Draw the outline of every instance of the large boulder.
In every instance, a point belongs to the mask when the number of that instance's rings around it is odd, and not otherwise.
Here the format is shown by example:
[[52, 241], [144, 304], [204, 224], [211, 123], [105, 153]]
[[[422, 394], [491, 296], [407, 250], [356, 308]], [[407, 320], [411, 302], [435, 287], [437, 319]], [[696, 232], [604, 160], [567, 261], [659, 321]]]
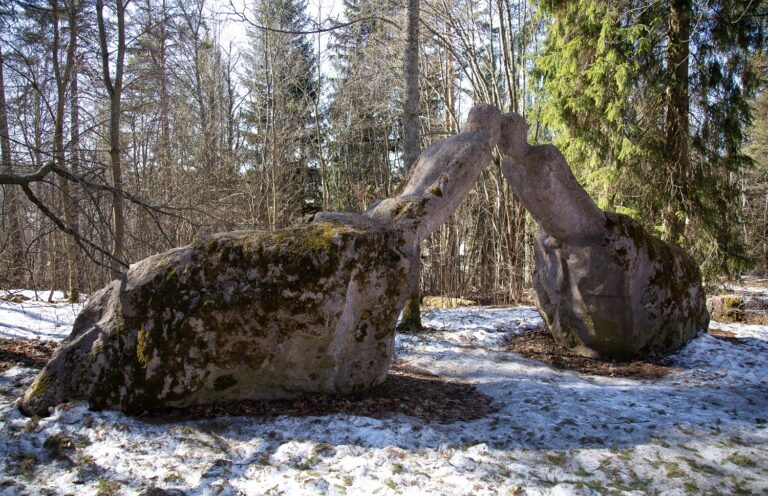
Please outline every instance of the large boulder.
[[626, 216], [618, 214], [607, 214], [604, 236], [582, 243], [561, 242], [542, 231], [538, 231], [534, 245], [536, 268], [534, 279], [538, 307], [554, 337], [561, 343], [578, 354], [616, 359], [627, 359], [668, 354], [683, 345], [699, 331], [707, 328], [709, 319], [698, 266], [685, 251], [651, 236], [637, 222]]
[[536, 273], [534, 277], [538, 306], [554, 337], [563, 345], [582, 355], [619, 359], [627, 359], [666, 354], [679, 348], [699, 331], [707, 328], [709, 319], [699, 270], [692, 258], [679, 248], [655, 238], [628, 216], [604, 213], [580, 186], [560, 151], [552, 145], [533, 146], [527, 143], [525, 119], [516, 114], [506, 114], [499, 147], [506, 156], [502, 163], [502, 169], [511, 186], [541, 228], [535, 239]]
[[412, 267], [408, 255], [397, 248], [403, 244], [395, 232], [356, 214], [272, 232], [234, 232], [207, 237], [194, 244], [154, 256], [137, 263], [120, 278], [92, 296], [77, 320], [67, 344], [52, 358], [22, 399], [22, 408], [27, 414], [47, 415], [49, 407], [66, 400], [87, 400], [93, 408], [119, 409], [131, 413], [225, 400], [286, 398], [310, 392], [347, 393], [373, 386], [385, 380], [392, 355], [394, 324], [406, 294], [405, 277]]
[[233, 232], [209, 236], [196, 243], [145, 259], [94, 295], [77, 318], [71, 335], [24, 394], [20, 407], [26, 414], [47, 415], [52, 407], [64, 401], [85, 400], [94, 408], [119, 409], [130, 413], [231, 400], [287, 398], [310, 393], [348, 393], [376, 385], [385, 380], [392, 357], [396, 318], [417, 279], [418, 244], [457, 208], [491, 158], [504, 122], [500, 110], [483, 104], [470, 111], [465, 132], [436, 143], [425, 150], [413, 166], [402, 191], [359, 214], [318, 213], [310, 223], [274, 232]]

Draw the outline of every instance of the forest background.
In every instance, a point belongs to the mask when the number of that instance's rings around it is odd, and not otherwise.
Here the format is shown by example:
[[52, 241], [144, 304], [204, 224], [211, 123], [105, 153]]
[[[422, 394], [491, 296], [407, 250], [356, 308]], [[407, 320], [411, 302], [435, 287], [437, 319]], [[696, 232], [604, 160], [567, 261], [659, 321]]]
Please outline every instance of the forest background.
[[[683, 246], [699, 260], [707, 281], [768, 269], [768, 104], [765, 55], [766, 1], [638, 0], [347, 0], [336, 5], [310, 5], [302, 0], [254, 0], [236, 4], [207, 0], [0, 0], [0, 195], [0, 288], [65, 289], [72, 299], [98, 289], [131, 263], [217, 231], [284, 228], [317, 211], [361, 211], [398, 190], [410, 164], [404, 149], [409, 10], [418, 16], [419, 148], [458, 132], [471, 105], [485, 102], [527, 117], [531, 143], [554, 143], [562, 149], [578, 178], [602, 208], [631, 215], [659, 236]], [[536, 226], [502, 176], [496, 155], [461, 208], [422, 245], [421, 291], [501, 304], [524, 300], [533, 269], [531, 241]]]

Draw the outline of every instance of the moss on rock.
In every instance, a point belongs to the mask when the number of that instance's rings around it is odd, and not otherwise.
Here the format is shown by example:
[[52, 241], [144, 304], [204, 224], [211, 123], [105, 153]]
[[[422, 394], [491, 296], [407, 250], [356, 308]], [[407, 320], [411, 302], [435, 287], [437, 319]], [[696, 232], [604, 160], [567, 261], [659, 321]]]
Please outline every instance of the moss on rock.
[[151, 358], [150, 353], [151, 347], [149, 341], [149, 333], [145, 329], [143, 324], [140, 324], [139, 330], [137, 335], [136, 354], [139, 365], [145, 369]]
[[32, 385], [30, 390], [31, 392], [31, 396], [35, 399], [41, 398], [48, 390], [51, 384], [52, 380], [51, 376], [48, 374], [41, 373], [35, 380]]

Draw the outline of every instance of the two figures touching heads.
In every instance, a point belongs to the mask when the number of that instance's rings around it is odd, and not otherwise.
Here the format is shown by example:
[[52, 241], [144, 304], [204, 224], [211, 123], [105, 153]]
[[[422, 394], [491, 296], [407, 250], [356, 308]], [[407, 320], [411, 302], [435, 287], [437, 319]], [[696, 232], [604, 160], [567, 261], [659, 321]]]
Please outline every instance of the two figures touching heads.
[[[540, 228], [533, 239], [536, 270], [533, 279], [539, 310], [555, 338], [563, 345], [582, 355], [621, 359], [667, 354], [683, 345], [699, 331], [707, 328], [709, 319], [697, 263], [680, 248], [655, 238], [629, 216], [603, 212], [580, 185], [564, 157], [554, 145], [529, 145], [525, 119], [516, 113], [503, 113], [491, 105], [478, 105], [471, 110], [463, 133], [434, 144], [424, 151], [412, 169], [403, 193], [372, 207], [365, 215], [377, 216], [379, 211], [397, 214], [420, 241], [448, 217], [465, 198], [480, 173], [490, 162], [494, 146], [502, 155], [502, 170], [511, 187]], [[408, 202], [410, 208], [390, 208]]]
[[551, 145], [529, 146], [525, 119], [514, 113], [504, 114], [488, 104], [472, 108], [464, 132], [427, 147], [412, 167], [401, 193], [375, 204], [361, 214], [320, 212], [309, 222], [272, 232], [244, 231], [211, 234], [191, 244], [138, 261], [117, 279], [92, 295], [76, 321], [71, 334], [24, 395], [20, 408], [27, 414], [46, 415], [60, 402], [85, 400], [94, 408], [111, 408], [136, 413], [162, 408], [236, 400], [288, 398], [313, 393], [345, 394], [374, 386], [386, 380], [393, 354], [396, 319], [414, 285], [419, 244], [457, 209], [491, 161], [495, 147], [503, 154], [503, 171], [511, 186], [541, 228], [534, 239], [536, 304], [555, 338], [581, 355], [626, 358], [669, 353], [686, 342], [709, 323], [697, 264], [682, 250], [655, 238], [629, 217], [602, 212], [577, 182], [561, 153]]
[[[491, 105], [483, 104], [474, 107], [470, 112], [463, 132], [434, 144], [425, 150], [411, 169], [406, 185], [400, 194], [372, 206], [364, 215], [384, 221], [390, 221], [394, 214], [408, 222], [417, 234], [415, 241], [419, 242], [450, 216], [464, 199], [480, 174], [491, 162], [494, 147], [503, 155], [503, 172], [515, 192], [538, 223], [546, 232], [563, 241], [600, 233], [605, 224], [605, 215], [579, 185], [561, 153], [552, 145], [531, 146], [527, 140], [527, 124], [523, 117], [513, 112], [503, 113]], [[411, 202], [410, 208], [403, 208], [404, 202]]]

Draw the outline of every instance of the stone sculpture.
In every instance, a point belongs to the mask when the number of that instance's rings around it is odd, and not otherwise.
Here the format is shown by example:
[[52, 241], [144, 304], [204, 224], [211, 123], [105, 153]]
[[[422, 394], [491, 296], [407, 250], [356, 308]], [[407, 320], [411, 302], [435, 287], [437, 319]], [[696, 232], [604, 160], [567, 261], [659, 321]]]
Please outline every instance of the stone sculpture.
[[502, 114], [493, 106], [481, 105], [472, 109], [464, 132], [427, 148], [413, 166], [402, 192], [377, 204], [361, 214], [319, 213], [307, 223], [270, 233], [246, 231], [215, 234], [188, 245], [140, 261], [89, 299], [64, 346], [56, 353], [23, 396], [20, 407], [26, 414], [47, 415], [56, 404], [72, 400], [87, 400], [92, 408], [118, 409], [131, 413], [231, 400], [288, 398], [309, 393], [347, 393], [375, 386], [385, 380], [392, 357], [396, 318], [409, 292], [419, 242], [446, 220], [464, 199], [481, 172], [490, 162], [495, 145], [504, 153], [503, 170], [509, 182], [542, 228], [535, 240], [537, 271], [534, 281], [540, 310], [556, 339], [583, 355], [625, 358], [666, 353], [682, 345], [700, 329], [706, 328], [708, 320], [698, 267], [683, 250], [652, 237], [627, 216], [603, 213], [582, 189], [559, 151], [551, 146], [530, 146], [526, 140], [526, 123], [518, 114]]
[[319, 213], [308, 223], [270, 233], [252, 231], [223, 233], [205, 237], [196, 243], [147, 258], [131, 266], [127, 272], [91, 297], [75, 323], [71, 335], [27, 390], [19, 406], [24, 413], [44, 416], [61, 401], [85, 400], [95, 409], [118, 409], [129, 413], [231, 400], [287, 398], [309, 393], [347, 393], [376, 385], [385, 380], [392, 357], [396, 319], [408, 293], [419, 242], [446, 219], [464, 199], [482, 170], [490, 163], [492, 150], [499, 141], [502, 113], [485, 104], [472, 109], [464, 132], [425, 149], [412, 169], [402, 193], [376, 204], [362, 214]]
[[552, 145], [532, 146], [527, 143], [526, 121], [518, 114], [506, 114], [500, 146], [506, 157], [503, 162], [503, 172], [514, 190], [541, 228], [535, 237], [534, 247], [536, 266], [534, 282], [539, 309], [553, 335], [560, 343], [581, 355], [623, 359], [666, 354], [682, 346], [699, 331], [707, 328], [709, 318], [699, 270], [693, 259], [679, 247], [664, 242], [647, 233], [638, 223], [625, 215], [606, 213], [599, 209], [579, 184], [559, 150]]

